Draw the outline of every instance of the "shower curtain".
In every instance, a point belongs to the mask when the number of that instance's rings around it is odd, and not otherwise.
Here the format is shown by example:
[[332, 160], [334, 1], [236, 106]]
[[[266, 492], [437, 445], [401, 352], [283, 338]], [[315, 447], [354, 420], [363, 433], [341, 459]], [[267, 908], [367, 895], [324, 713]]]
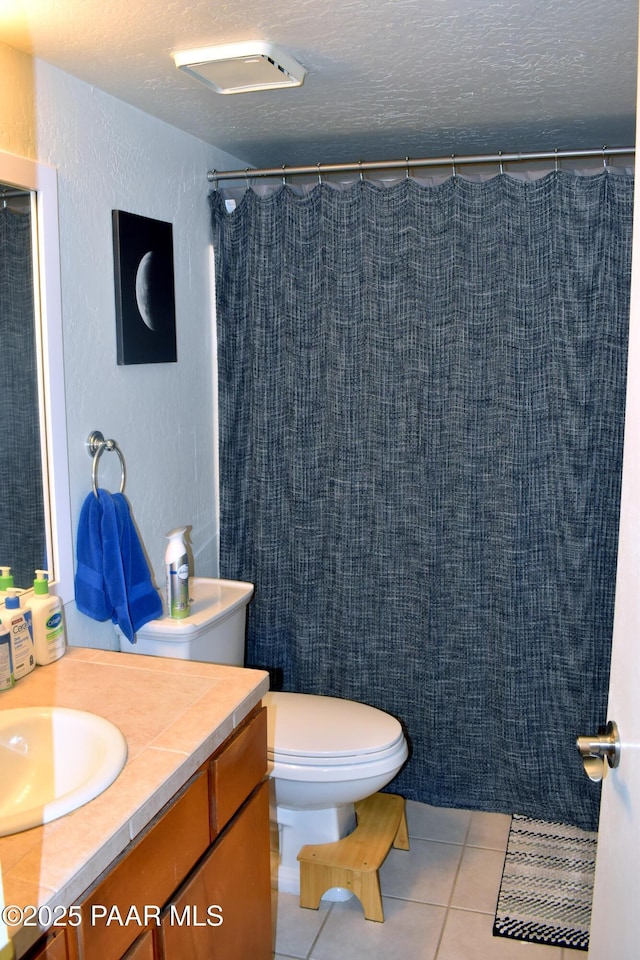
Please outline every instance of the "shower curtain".
[[377, 706], [402, 720], [411, 747], [410, 760], [388, 789], [429, 804], [524, 814], [596, 828], [600, 793], [583, 773], [574, 738], [604, 723], [613, 609], [624, 410], [633, 180], [607, 171], [588, 177], [558, 171], [528, 182], [502, 174], [480, 184], [455, 176], [432, 188], [408, 179], [385, 190], [364, 180], [341, 192], [324, 183], [302, 197], [287, 186], [260, 198], [250, 189], [231, 213], [219, 191], [211, 195], [216, 271], [219, 373], [221, 576], [255, 582], [255, 598], [249, 609], [247, 663], [269, 669], [284, 689], [347, 697]]
[[32, 586], [36, 569], [46, 566], [45, 518], [42, 484], [37, 361], [35, 330], [31, 215], [5, 206], [0, 208], [0, 382], [2, 386], [0, 397], [0, 481], [2, 512], [0, 527], [0, 564], [11, 567], [15, 585], [24, 588]]

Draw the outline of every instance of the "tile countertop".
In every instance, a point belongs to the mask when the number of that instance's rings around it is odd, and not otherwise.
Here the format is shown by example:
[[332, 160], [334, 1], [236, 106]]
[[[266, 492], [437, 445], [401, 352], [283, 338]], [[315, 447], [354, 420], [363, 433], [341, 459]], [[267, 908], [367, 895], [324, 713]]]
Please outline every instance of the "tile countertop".
[[[37, 668], [0, 697], [0, 710], [28, 706], [60, 706], [94, 712], [117, 724], [127, 740], [128, 758], [122, 773], [106, 791], [79, 809], [49, 824], [0, 839], [0, 858], [6, 905], [64, 907], [73, 904], [128, 845], [260, 700], [268, 688], [268, 674], [258, 670], [73, 647], [57, 663]], [[18, 957], [39, 937], [40, 929], [24, 927], [10, 929]]]

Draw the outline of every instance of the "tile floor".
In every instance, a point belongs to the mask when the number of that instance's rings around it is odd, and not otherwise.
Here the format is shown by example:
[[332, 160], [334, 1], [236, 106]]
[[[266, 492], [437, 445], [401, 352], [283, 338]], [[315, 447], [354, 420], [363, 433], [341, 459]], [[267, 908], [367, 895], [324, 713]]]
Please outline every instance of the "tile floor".
[[385, 923], [366, 921], [359, 901], [322, 902], [318, 911], [300, 908], [296, 895], [274, 893], [275, 960], [453, 960], [576, 960], [577, 951], [492, 937], [492, 929], [511, 817], [505, 815], [443, 809], [409, 801], [406, 806], [411, 851], [391, 850], [380, 871]]

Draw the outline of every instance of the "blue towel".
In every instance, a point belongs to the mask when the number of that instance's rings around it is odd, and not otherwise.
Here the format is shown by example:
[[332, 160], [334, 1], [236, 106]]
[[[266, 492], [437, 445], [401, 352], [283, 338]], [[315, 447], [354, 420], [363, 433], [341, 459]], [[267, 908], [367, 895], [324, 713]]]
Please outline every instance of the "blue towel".
[[128, 502], [122, 493], [112, 494], [103, 489], [98, 489], [98, 497], [90, 492], [82, 506], [77, 533], [77, 567], [75, 581], [75, 597], [78, 610], [97, 621], [111, 620], [118, 625], [127, 638], [134, 644], [136, 631], [148, 621], [162, 616], [162, 603], [159, 593], [153, 584], [150, 571], [132, 519]]

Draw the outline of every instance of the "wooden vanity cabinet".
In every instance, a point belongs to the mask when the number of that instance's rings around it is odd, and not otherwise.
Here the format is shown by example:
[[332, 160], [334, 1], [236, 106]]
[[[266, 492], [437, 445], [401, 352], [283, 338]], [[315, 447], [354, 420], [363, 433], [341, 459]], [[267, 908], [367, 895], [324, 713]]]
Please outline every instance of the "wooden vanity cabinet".
[[258, 706], [198, 771], [78, 903], [83, 922], [42, 939], [27, 956], [29, 960], [234, 960], [270, 960], [272, 954], [268, 788], [266, 780], [266, 709]]

